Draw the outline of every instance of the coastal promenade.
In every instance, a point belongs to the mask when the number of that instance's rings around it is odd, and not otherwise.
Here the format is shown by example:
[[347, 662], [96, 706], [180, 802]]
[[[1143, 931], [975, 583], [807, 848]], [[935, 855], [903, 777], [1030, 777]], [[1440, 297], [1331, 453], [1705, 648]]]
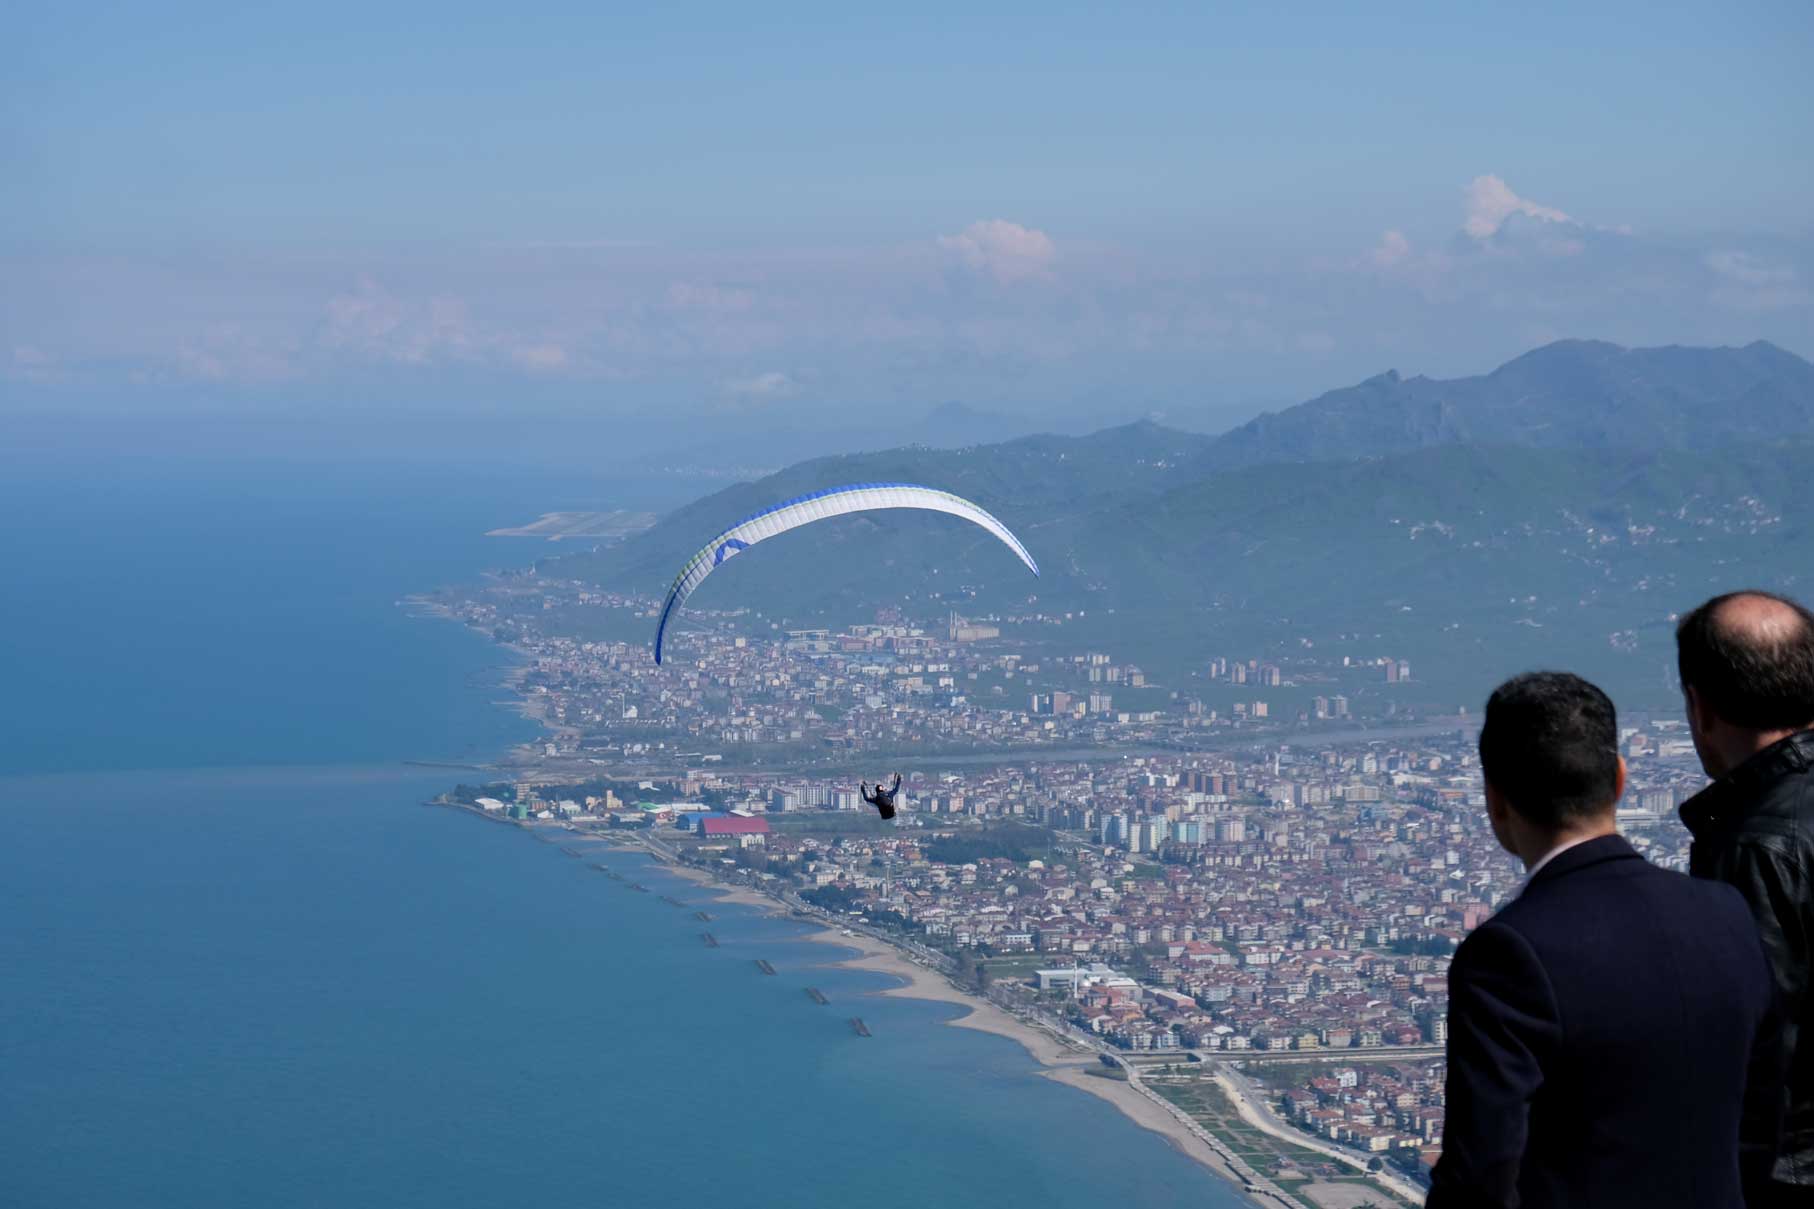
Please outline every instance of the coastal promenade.
[[[838, 964], [896, 976], [904, 985], [878, 993], [946, 1002], [969, 1010], [950, 1024], [1008, 1037], [1023, 1046], [1042, 1067], [1041, 1075], [1104, 1099], [1136, 1123], [1169, 1139], [1181, 1152], [1237, 1185], [1256, 1203], [1307, 1209], [1305, 1195], [1324, 1200], [1334, 1187], [1283, 1187], [1255, 1166], [1268, 1151], [1252, 1146], [1252, 1134], [1262, 1134], [1286, 1147], [1321, 1156], [1352, 1172], [1338, 1183], [1347, 1190], [1374, 1186], [1382, 1203], [1422, 1203], [1423, 1189], [1394, 1169], [1369, 1170], [1370, 1155], [1347, 1149], [1296, 1128], [1272, 1112], [1266, 1091], [1245, 1076], [1219, 1051], [1192, 1051], [1200, 1075], [1207, 1075], [1233, 1112], [1220, 1120], [1199, 1121], [1187, 1105], [1174, 1103], [1150, 1084], [1152, 1056], [1131, 1054], [1024, 1001], [1006, 982], [983, 990], [957, 985], [953, 959], [905, 936], [885, 932], [851, 916], [826, 911], [780, 885], [764, 885], [750, 878], [727, 880], [714, 870], [686, 862], [675, 845], [653, 832], [603, 834], [586, 832], [615, 846], [641, 851], [682, 877], [710, 886], [726, 899], [770, 911], [780, 908], [820, 927], [805, 938], [855, 949], [859, 955]], [[1247, 1055], [1247, 1062], [1405, 1061], [1439, 1056], [1440, 1047], [1416, 1046], [1307, 1054]], [[561, 837], [582, 832], [567, 822], [507, 821], [491, 813], [483, 817], [523, 828], [547, 842], [564, 846]], [[459, 802], [438, 803], [479, 812]], [[1251, 1130], [1245, 1146], [1238, 1134]]]
[[[640, 835], [633, 843], [680, 875], [720, 890], [733, 900], [770, 908], [777, 905], [824, 928], [810, 939], [857, 949], [860, 956], [841, 964], [900, 976], [906, 985], [881, 993], [951, 1003], [969, 1008], [970, 1015], [951, 1021], [955, 1025], [1016, 1039], [1043, 1068], [1042, 1075], [1109, 1101], [1135, 1122], [1158, 1133], [1223, 1178], [1236, 1183], [1258, 1204], [1294, 1209], [1314, 1209], [1251, 1166], [1226, 1143], [1148, 1085], [1139, 1067], [1102, 1039], [1015, 1002], [997, 990], [976, 994], [951, 982], [952, 962], [944, 955], [919, 944], [834, 915], [786, 891], [761, 889], [723, 881], [683, 861], [672, 847], [651, 835]], [[1273, 1137], [1334, 1159], [1413, 1204], [1421, 1203], [1424, 1191], [1391, 1171], [1369, 1172], [1366, 1159], [1279, 1122], [1264, 1105], [1264, 1092], [1224, 1064], [1218, 1063], [1213, 1079], [1235, 1107], [1242, 1120]], [[1107, 1059], [1124, 1077], [1093, 1073]]]
[[1263, 1093], [1247, 1078], [1224, 1064], [1219, 1064], [1211, 1077], [1234, 1106], [1243, 1120], [1261, 1131], [1281, 1140], [1317, 1152], [1366, 1174], [1372, 1179], [1415, 1204], [1422, 1204], [1427, 1191], [1389, 1169], [1369, 1173], [1366, 1160], [1325, 1140], [1292, 1127], [1273, 1114]]

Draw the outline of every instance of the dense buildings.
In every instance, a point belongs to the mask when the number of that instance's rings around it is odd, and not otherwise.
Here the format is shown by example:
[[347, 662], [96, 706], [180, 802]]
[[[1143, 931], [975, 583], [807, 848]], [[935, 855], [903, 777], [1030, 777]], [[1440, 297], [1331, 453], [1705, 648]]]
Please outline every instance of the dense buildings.
[[[555, 731], [543, 755], [664, 761], [711, 753], [732, 760], [741, 752], [758, 753], [768, 762], [852, 755], [1035, 749], [1065, 750], [1115, 744], [1186, 743], [1326, 723], [1337, 726], [1362, 713], [1352, 702], [1364, 698], [1368, 718], [1406, 717], [1385, 685], [1408, 682], [1408, 664], [1395, 658], [1323, 657], [1306, 645], [1288, 657], [1219, 657], [1160, 678], [1103, 650], [1065, 649], [1066, 616], [1030, 615], [979, 621], [957, 618], [934, 632], [895, 619], [834, 630], [796, 629], [757, 640], [741, 613], [688, 615], [702, 630], [675, 635], [666, 667], [655, 666], [647, 647], [648, 601], [533, 576], [525, 584], [504, 582], [444, 604], [457, 618], [521, 649], [528, 658], [518, 685], [531, 712]], [[999, 638], [1010, 623], [1040, 640], [1034, 645]], [[635, 638], [584, 636], [633, 629]]]
[[[517, 687], [553, 737], [523, 759], [524, 783], [487, 788], [479, 806], [520, 816], [645, 831], [667, 849], [872, 922], [944, 952], [1026, 1008], [1061, 1018], [1131, 1056], [1197, 1055], [1242, 1063], [1283, 1120], [1326, 1141], [1415, 1167], [1440, 1146], [1448, 960], [1462, 937], [1520, 889], [1522, 872], [1488, 831], [1472, 728], [1466, 715], [1417, 719], [1390, 694], [1412, 683], [1410, 662], [1396, 654], [1225, 656], [1159, 678], [1102, 650], [1066, 650], [1063, 618], [955, 618], [933, 633], [899, 621], [758, 635], [708, 616], [655, 668], [642, 638], [583, 635], [644, 618], [647, 602], [537, 578], [450, 603], [455, 615], [516, 645], [526, 658]], [[1679, 721], [1633, 717], [1620, 738], [1633, 772], [1620, 826], [1652, 861], [1684, 867], [1687, 839], [1672, 811], [1703, 779]], [[885, 828], [859, 799], [856, 780], [878, 778], [906, 762], [905, 810]], [[1002, 638], [1009, 626], [1042, 636], [1036, 645]]]
[[[1266, 1081], [1281, 1116], [1327, 1140], [1416, 1163], [1440, 1145], [1448, 960], [1460, 938], [1520, 888], [1522, 872], [1487, 830], [1471, 734], [1458, 730], [1409, 742], [1273, 743], [1248, 751], [1045, 762], [1030, 760], [912, 774], [901, 826], [881, 827], [840, 780], [793, 774], [730, 773], [701, 766], [647, 785], [656, 795], [704, 795], [740, 813], [703, 815], [655, 806], [636, 817], [697, 860], [734, 863], [753, 878], [898, 928], [932, 946], [1010, 973], [1032, 1003], [1133, 1054], [1193, 1051], [1263, 1063], [1276, 1055], [1355, 1060], [1349, 1069], [1306, 1063], [1273, 1068]], [[1668, 813], [1700, 780], [1679, 726], [1665, 720], [1627, 728], [1622, 741], [1634, 774], [1621, 825], [1652, 861], [1681, 867], [1687, 838]], [[767, 833], [759, 853], [746, 846], [756, 831]]]

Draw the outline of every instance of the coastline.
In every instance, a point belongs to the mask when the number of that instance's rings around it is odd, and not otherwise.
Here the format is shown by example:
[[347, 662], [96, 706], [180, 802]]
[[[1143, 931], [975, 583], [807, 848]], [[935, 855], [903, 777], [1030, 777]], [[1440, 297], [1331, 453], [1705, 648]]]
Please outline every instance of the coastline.
[[[714, 901], [750, 906], [770, 916], [790, 916], [809, 926], [801, 939], [844, 948], [852, 955], [832, 959], [827, 964], [885, 974], [899, 980], [899, 984], [866, 993], [944, 1003], [968, 1009], [944, 1024], [1003, 1037], [1019, 1044], [1036, 1064], [1035, 1074], [1106, 1101], [1136, 1125], [1160, 1135], [1178, 1151], [1229, 1184], [1247, 1204], [1285, 1209], [1310, 1209], [1307, 1204], [1238, 1157], [1228, 1144], [1143, 1083], [1138, 1068], [1123, 1064], [1124, 1079], [1093, 1073], [1108, 1050], [1060, 1036], [1055, 1030], [1019, 1018], [981, 995], [959, 988], [944, 973], [915, 960], [909, 948], [808, 915], [777, 894], [720, 880], [713, 871], [684, 863], [658, 843], [606, 841], [621, 851], [640, 851], [664, 871], [716, 894]], [[1248, 1124], [1319, 1151], [1364, 1173], [1359, 1163], [1330, 1148], [1286, 1134], [1263, 1115], [1230, 1080], [1219, 1076], [1215, 1081]], [[1417, 1190], [1389, 1176], [1376, 1176], [1394, 1196], [1418, 1202]], [[444, 799], [431, 804], [456, 806], [499, 822], [511, 822]], [[540, 833], [536, 824], [514, 823]]]
[[902, 979], [901, 985], [870, 992], [877, 995], [940, 1002], [969, 1009], [965, 1015], [947, 1021], [949, 1025], [1009, 1038], [1019, 1043], [1041, 1066], [1051, 1069], [1096, 1066], [1096, 1055], [1064, 1043], [1040, 1028], [1025, 1023], [989, 1001], [958, 989], [942, 974], [911, 961], [892, 945], [863, 934], [848, 934], [817, 923], [816, 930], [802, 939], [857, 950], [857, 955], [832, 961], [837, 966], [883, 974]]
[[958, 989], [945, 976], [910, 961], [888, 943], [860, 934], [847, 935], [822, 925], [805, 939], [858, 950], [858, 955], [832, 963], [840, 966], [886, 974], [902, 979], [902, 985], [871, 992], [879, 995], [932, 1001], [968, 1008], [967, 1013], [944, 1022], [950, 1027], [969, 1029], [1017, 1041], [1040, 1068], [1036, 1075], [1072, 1087], [1106, 1101], [1139, 1126], [1159, 1134], [1176, 1149], [1251, 1197], [1248, 1177], [1234, 1168], [1223, 1155], [1167, 1110], [1152, 1102], [1131, 1082], [1087, 1073], [1100, 1065], [1097, 1054], [1062, 1042], [1046, 1031], [1021, 1020], [987, 1000]]
[[[946, 1025], [996, 1035], [1019, 1043], [1037, 1065], [1036, 1076], [1058, 1082], [1108, 1102], [1137, 1125], [1155, 1133], [1255, 1203], [1271, 1189], [1263, 1180], [1257, 1186], [1252, 1173], [1238, 1169], [1201, 1128], [1185, 1120], [1134, 1082], [1089, 1074], [1100, 1065], [1097, 1053], [1020, 1019], [988, 1000], [956, 987], [945, 975], [911, 960], [896, 946], [866, 934], [843, 931], [821, 921], [801, 919], [811, 927], [802, 939], [855, 952], [828, 964], [889, 975], [901, 984], [868, 993], [943, 1003], [968, 1009], [964, 1014], [946, 1021]], [[719, 893], [721, 900], [752, 906], [777, 915], [788, 910], [783, 902], [758, 891], [721, 882], [703, 870], [654, 857], [669, 872]], [[1275, 1192], [1274, 1204], [1297, 1205], [1301, 1203]]]

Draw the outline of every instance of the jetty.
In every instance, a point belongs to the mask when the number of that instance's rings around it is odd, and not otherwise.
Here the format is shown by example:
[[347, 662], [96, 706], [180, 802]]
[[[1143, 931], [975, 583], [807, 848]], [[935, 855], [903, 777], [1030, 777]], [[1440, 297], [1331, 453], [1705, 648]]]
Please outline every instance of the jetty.
[[719, 947], [719, 943], [711, 932], [705, 932], [700, 935], [706, 947], [715, 948]]
[[857, 1017], [852, 1017], [849, 1021], [854, 1033], [860, 1037], [870, 1037], [873, 1035], [862, 1019]]
[[821, 1005], [825, 1005], [829, 1003], [828, 999], [820, 989], [815, 987], [808, 987], [804, 989], [806, 994], [814, 1003]]
[[756, 959], [754, 963], [761, 973], [772, 976], [776, 974], [776, 971], [770, 963], [764, 959]]

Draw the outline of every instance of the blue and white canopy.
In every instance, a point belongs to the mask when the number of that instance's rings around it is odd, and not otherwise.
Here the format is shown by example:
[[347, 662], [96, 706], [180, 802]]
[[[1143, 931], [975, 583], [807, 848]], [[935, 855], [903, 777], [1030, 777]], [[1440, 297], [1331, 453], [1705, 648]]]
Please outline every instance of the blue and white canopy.
[[809, 523], [851, 513], [885, 509], [918, 509], [948, 513], [979, 525], [1009, 547], [1036, 577], [1039, 573], [1036, 562], [1010, 530], [980, 506], [945, 491], [908, 483], [869, 483], [830, 488], [797, 497], [756, 513], [720, 534], [688, 561], [674, 582], [663, 605], [653, 648], [657, 665], [662, 661], [665, 632], [671, 618], [695, 589], [723, 562], [762, 540]]

